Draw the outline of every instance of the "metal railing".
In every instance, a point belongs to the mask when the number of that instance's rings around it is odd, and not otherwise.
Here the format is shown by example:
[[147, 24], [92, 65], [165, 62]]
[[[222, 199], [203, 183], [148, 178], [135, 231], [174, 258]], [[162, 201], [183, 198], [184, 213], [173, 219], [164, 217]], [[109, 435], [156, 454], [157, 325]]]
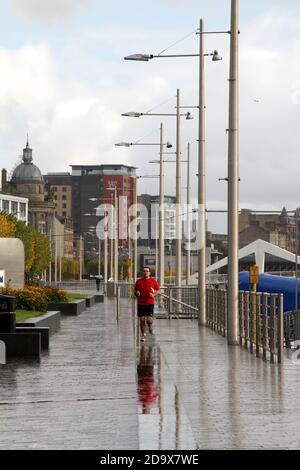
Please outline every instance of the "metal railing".
[[300, 311], [290, 311], [284, 313], [284, 334], [285, 346], [289, 349], [293, 347], [293, 343], [300, 340]]
[[166, 311], [169, 318], [175, 317], [176, 318], [190, 318], [194, 319], [198, 316], [197, 297], [198, 288], [193, 286], [184, 286], [180, 287], [172, 286], [168, 286], [161, 289], [160, 304]]
[[283, 309], [283, 294], [274, 294], [246, 292], [241, 291], [239, 295], [239, 322], [240, 344], [258, 357], [262, 356], [264, 360], [270, 359], [272, 363], [277, 359], [278, 364], [283, 362], [284, 334]]
[[226, 336], [227, 332], [227, 291], [213, 288], [206, 288], [206, 302], [207, 324], [208, 327], [214, 330], [223, 336]]

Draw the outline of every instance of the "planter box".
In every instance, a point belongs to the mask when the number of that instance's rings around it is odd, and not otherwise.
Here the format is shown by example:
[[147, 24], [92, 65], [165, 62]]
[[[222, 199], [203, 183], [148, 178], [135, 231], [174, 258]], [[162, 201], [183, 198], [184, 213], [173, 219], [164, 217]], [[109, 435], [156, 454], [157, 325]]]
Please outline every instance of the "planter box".
[[34, 327], [43, 328], [45, 327], [50, 329], [49, 330], [50, 335], [54, 334], [60, 330], [61, 322], [61, 315], [60, 311], [51, 311], [39, 317], [35, 317], [26, 319], [25, 321], [21, 323], [17, 323], [17, 327], [29, 327], [36, 328]]
[[49, 328], [45, 327], [44, 328], [28, 327], [18, 327], [17, 325], [16, 332], [16, 333], [20, 334], [21, 333], [39, 333], [41, 336], [41, 349], [44, 350], [49, 350], [49, 343], [50, 345], [49, 336]]
[[76, 316], [80, 315], [86, 308], [86, 302], [85, 298], [80, 300], [76, 300], [68, 303], [49, 303], [48, 306], [48, 310], [53, 311], [59, 311], [63, 314], [65, 315]]
[[95, 296], [93, 295], [91, 296], [87, 296], [85, 300], [86, 300], [86, 307], [89, 308], [95, 305], [96, 299], [95, 301]]
[[6, 348], [6, 357], [31, 357], [40, 360], [41, 354], [41, 333], [33, 332], [35, 333], [27, 332], [18, 332], [14, 333], [0, 333], [0, 341], [4, 341]]

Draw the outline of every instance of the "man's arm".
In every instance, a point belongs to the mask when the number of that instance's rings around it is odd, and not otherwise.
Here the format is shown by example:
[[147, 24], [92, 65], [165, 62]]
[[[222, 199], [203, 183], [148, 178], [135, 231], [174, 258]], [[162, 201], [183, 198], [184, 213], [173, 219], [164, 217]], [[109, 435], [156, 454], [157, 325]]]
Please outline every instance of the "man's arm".
[[153, 296], [154, 297], [155, 297], [161, 294], [160, 286], [159, 285], [157, 281], [156, 282], [153, 289], [154, 289]]

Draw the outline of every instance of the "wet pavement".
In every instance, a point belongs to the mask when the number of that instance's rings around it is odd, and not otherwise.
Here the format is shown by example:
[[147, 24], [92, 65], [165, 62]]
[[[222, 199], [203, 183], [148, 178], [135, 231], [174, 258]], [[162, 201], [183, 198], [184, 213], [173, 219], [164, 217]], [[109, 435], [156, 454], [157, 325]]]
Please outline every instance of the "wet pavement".
[[8, 365], [0, 367], [0, 449], [162, 449], [257, 449], [300, 448], [300, 393], [299, 389], [300, 367], [287, 359], [283, 367], [261, 361], [239, 347], [228, 347], [225, 339], [207, 328], [199, 329], [197, 323], [190, 320], [155, 320], [154, 336], [148, 335], [145, 343], [140, 342], [136, 323], [132, 318], [130, 301], [122, 298], [119, 325], [116, 321], [114, 300], [105, 300], [105, 304], [98, 304], [76, 318], [63, 317], [61, 331], [51, 338], [51, 349], [49, 354], [44, 353], [40, 364], [27, 361], [10, 361]]
[[62, 317], [61, 331], [51, 337], [51, 348], [49, 354], [43, 354], [41, 363], [14, 361], [0, 368], [0, 449], [133, 449], [139, 446], [137, 407], [137, 393], [135, 379], [135, 360], [132, 323], [128, 305], [121, 312], [119, 325], [117, 325], [113, 303], [98, 304], [77, 317]]

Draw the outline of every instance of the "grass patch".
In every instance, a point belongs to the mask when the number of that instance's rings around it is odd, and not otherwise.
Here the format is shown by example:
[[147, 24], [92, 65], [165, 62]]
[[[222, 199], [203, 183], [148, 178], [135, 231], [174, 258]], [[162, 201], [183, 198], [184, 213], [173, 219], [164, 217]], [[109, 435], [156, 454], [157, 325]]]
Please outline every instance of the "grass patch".
[[36, 317], [43, 315], [45, 312], [32, 311], [16, 309], [16, 322], [19, 323], [29, 318]]
[[73, 293], [74, 294], [70, 293], [69, 293], [67, 294], [68, 302], [71, 302], [75, 300], [81, 300], [86, 298], [86, 295]]

